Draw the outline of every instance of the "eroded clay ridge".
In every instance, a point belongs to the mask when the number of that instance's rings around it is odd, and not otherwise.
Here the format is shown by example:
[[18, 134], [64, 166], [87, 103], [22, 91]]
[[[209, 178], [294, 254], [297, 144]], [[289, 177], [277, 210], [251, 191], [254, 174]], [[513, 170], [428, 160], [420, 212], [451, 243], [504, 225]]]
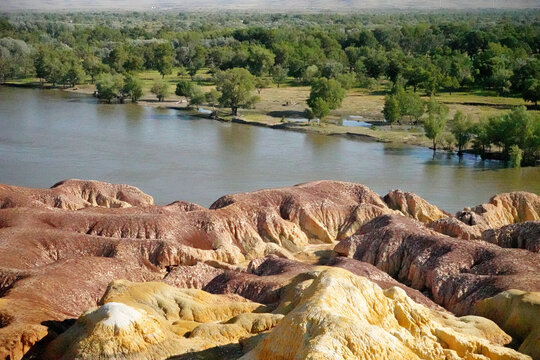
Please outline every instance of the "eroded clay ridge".
[[[95, 306], [111, 282], [122, 279], [135, 282], [160, 281], [177, 288], [200, 289], [213, 294], [233, 294], [271, 308], [287, 308], [279, 313], [284, 317], [294, 306], [285, 300], [293, 291], [298, 299], [319, 271], [315, 263], [341, 268], [371, 280], [383, 289], [399, 288], [419, 305], [442, 314], [447, 313], [439, 304], [462, 315], [474, 313], [474, 303], [510, 289], [532, 292], [540, 290], [537, 233], [540, 205], [537, 195], [526, 193], [503, 194], [493, 198], [490, 202], [453, 217], [415, 195], [397, 190], [381, 197], [363, 185], [339, 182], [323, 181], [298, 185], [293, 187], [224, 196], [207, 209], [195, 204], [178, 202], [165, 206], [155, 206], [151, 197], [134, 187], [91, 181], [69, 180], [57, 184], [50, 189], [33, 189], [0, 185], [0, 359], [41, 358], [50, 342], [71, 327], [74, 319]], [[356, 251], [343, 252], [343, 247], [370, 233], [390, 234], [390, 242], [402, 250], [392, 253], [391, 267], [384, 259], [385, 244], [372, 236], [373, 249], [382, 260], [364, 262], [339, 256], [332, 250], [337, 243], [339, 254], [360, 258]], [[267, 333], [282, 318], [269, 315], [260, 321], [247, 314], [241, 322], [241, 336], [231, 336], [240, 348], [232, 349], [240, 357], [257, 344], [241, 340]], [[111, 305], [97, 312], [97, 318], [116, 318], [116, 313], [139, 316], [122, 306]], [[388, 219], [406, 223], [411, 241], [404, 241], [399, 233], [388, 231]], [[425, 246], [425, 253], [403, 251], [414, 239], [436, 245]], [[86, 343], [84, 339], [70, 340], [62, 347], [74, 349]], [[456, 278], [455, 268], [466, 278], [466, 292], [457, 284], [462, 278]], [[431, 228], [455, 237], [443, 236], [406, 217], [421, 221]], [[524, 341], [522, 328], [512, 339], [518, 345]], [[472, 259], [472, 265], [456, 255], [447, 259], [455, 248], [466, 259]], [[205, 349], [213, 344], [206, 340], [192, 349]], [[94, 315], [78, 321], [99, 322]], [[497, 321], [500, 317], [486, 312], [481, 314]], [[232, 318], [211, 321], [239, 323]], [[477, 262], [487, 256], [489, 260], [482, 266]], [[428, 257], [430, 261], [416, 261], [415, 257]], [[177, 355], [176, 349], [162, 354]], [[96, 338], [107, 339], [111, 336], [101, 334]], [[451, 281], [441, 275], [448, 271]], [[502, 249], [501, 246], [529, 249]], [[471, 241], [464, 238], [482, 239], [487, 241]], [[412, 274], [406, 277], [404, 268]], [[130, 358], [142, 358], [135, 353]]]

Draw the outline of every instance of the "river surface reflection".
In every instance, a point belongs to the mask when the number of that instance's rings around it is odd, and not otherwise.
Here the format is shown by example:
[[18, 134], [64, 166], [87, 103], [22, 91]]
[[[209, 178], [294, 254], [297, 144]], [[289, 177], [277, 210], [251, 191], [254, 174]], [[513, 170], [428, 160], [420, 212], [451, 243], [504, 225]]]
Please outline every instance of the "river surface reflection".
[[224, 194], [291, 185], [312, 180], [329, 179], [362, 183], [382, 194], [396, 188], [414, 192], [431, 202], [451, 212], [486, 201], [495, 193], [520, 190], [540, 193], [540, 168], [506, 169], [497, 161], [483, 161], [473, 156], [466, 156], [462, 159], [442, 153], [433, 158], [431, 150], [416, 147], [391, 145], [329, 136], [307, 134], [194, 118], [177, 111], [126, 104], [120, 105], [97, 104], [92, 97], [64, 92], [0, 87], [0, 183], [34, 187], [48, 187], [60, 180], [70, 178], [93, 179], [116, 183], [132, 184], [153, 196], [159, 205], [179, 200], [191, 201], [207, 206]]

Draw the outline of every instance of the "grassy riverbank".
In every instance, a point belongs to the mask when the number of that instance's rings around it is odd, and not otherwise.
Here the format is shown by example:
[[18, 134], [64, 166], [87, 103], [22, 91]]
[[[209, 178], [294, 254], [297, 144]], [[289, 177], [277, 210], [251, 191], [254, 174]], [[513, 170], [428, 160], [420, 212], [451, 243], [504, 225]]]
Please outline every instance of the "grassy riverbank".
[[[262, 90], [260, 94], [260, 100], [253, 109], [241, 109], [238, 116], [234, 118], [227, 109], [219, 109], [219, 117], [224, 120], [241, 122], [254, 125], [329, 135], [360, 137], [377, 141], [397, 143], [430, 147], [431, 141], [425, 137], [423, 130], [420, 126], [404, 125], [384, 126], [382, 112], [384, 101], [384, 91], [370, 91], [366, 89], [355, 88], [348, 91], [341, 107], [333, 111], [323, 124], [310, 124], [293, 120], [304, 118], [304, 111], [307, 107], [306, 100], [309, 96], [310, 88], [306, 86], [299, 86], [290, 79], [278, 88], [276, 85]], [[457, 110], [471, 115], [474, 122], [483, 118], [504, 113], [517, 106], [526, 104], [521, 98], [500, 97], [488, 92], [456, 92], [454, 93], [443, 93], [437, 96], [437, 100], [446, 104], [450, 110], [450, 119]], [[185, 99], [174, 95], [175, 87], [180, 78], [175, 73], [165, 76], [163, 80], [169, 85], [171, 94], [164, 102], [159, 102], [150, 92], [151, 85], [162, 76], [156, 71], [146, 71], [138, 74], [143, 82], [144, 95], [139, 102], [140, 105], [173, 108], [187, 111]], [[371, 127], [343, 126], [335, 124], [348, 116], [361, 116], [364, 121], [375, 124]], [[208, 73], [203, 69], [197, 76], [200, 85], [206, 92], [213, 87]], [[95, 85], [87, 84], [61, 90], [92, 95], [95, 90]], [[42, 86], [37, 79], [23, 79], [10, 82], [6, 85], [37, 87]], [[194, 110], [191, 114], [198, 114]]]

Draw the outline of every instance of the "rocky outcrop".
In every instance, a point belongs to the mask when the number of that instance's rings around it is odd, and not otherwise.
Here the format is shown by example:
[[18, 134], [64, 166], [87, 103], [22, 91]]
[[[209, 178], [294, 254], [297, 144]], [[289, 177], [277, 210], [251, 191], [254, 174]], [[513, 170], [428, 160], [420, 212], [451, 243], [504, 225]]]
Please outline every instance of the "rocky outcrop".
[[477, 317], [457, 318], [428, 309], [410, 300], [402, 290], [394, 287], [385, 291], [367, 279], [339, 269], [328, 269], [321, 272], [305, 289], [300, 297], [294, 301], [294, 307], [267, 336], [262, 339], [253, 350], [244, 356], [242, 360], [261, 359], [464, 359], [529, 359], [515, 351], [502, 346], [510, 340], [492, 321]]
[[338, 254], [369, 263], [374, 265], [402, 283], [429, 295], [436, 303], [458, 314], [469, 314], [476, 302], [513, 288], [518, 288], [527, 291], [540, 291], [540, 255], [517, 249], [504, 249], [488, 243], [472, 241], [468, 242], [442, 235], [427, 228], [417, 221], [401, 216], [381, 216], [360, 228], [356, 234], [338, 244], [334, 249]]
[[427, 223], [439, 220], [451, 216], [449, 214], [432, 205], [414, 193], [404, 192], [400, 190], [393, 190], [384, 197], [384, 200], [391, 209], [397, 210], [407, 216], [422, 222]]
[[495, 196], [490, 199], [489, 203], [476, 206], [470, 211], [480, 216], [480, 219], [472, 218], [468, 220], [468, 212], [458, 213], [456, 217], [469, 225], [484, 225], [490, 228], [498, 228], [507, 225], [527, 221], [536, 221], [540, 220], [540, 196], [532, 193], [524, 192], [515, 192], [513, 193], [508, 193]]
[[83, 311], [94, 306], [105, 290], [108, 282], [117, 279], [130, 279], [134, 281], [141, 281], [158, 280], [160, 276], [133, 263], [116, 261], [105, 257], [82, 257], [75, 259], [64, 260], [46, 267], [21, 272], [19, 280], [15, 282], [4, 297], [0, 298], [0, 318], [4, 319], [0, 328], [0, 359], [20, 359], [26, 353], [38, 342], [45, 337], [53, 338], [57, 335], [55, 325], [65, 320], [78, 317]]
[[205, 263], [214, 268], [231, 269], [245, 268], [250, 260], [272, 254], [291, 259], [309, 245], [330, 244], [352, 234], [364, 223], [382, 214], [394, 213], [375, 192], [359, 184], [325, 181], [304, 184], [288, 188], [225, 196], [208, 209], [187, 202], [176, 202], [166, 206], [152, 206], [152, 198], [132, 186], [108, 184], [94, 181], [67, 180], [48, 189], [30, 189], [12, 186], [0, 186], [0, 310], [3, 325], [0, 329], [0, 358], [19, 359], [35, 343], [52, 331], [49, 323], [76, 317], [96, 303], [109, 282], [115, 279], [138, 281], [159, 280], [166, 276], [176, 286], [193, 285], [206, 280], [183, 277], [173, 281], [175, 267]]
[[[164, 206], [153, 205], [152, 198], [134, 187], [89, 181], [67, 180], [47, 190], [0, 186], [0, 359], [41, 359], [43, 349], [63, 332], [65, 341], [53, 354], [84, 357], [84, 352], [76, 344], [88, 340], [89, 355], [94, 345], [107, 340], [111, 331], [104, 322], [117, 313], [130, 319], [124, 335], [142, 347], [138, 350], [119, 342], [111, 344], [112, 353], [124, 352], [145, 357], [157, 347], [156, 353], [166, 356], [185, 350], [182, 356], [200, 356], [219, 357], [223, 349], [231, 357], [252, 349], [274, 321], [273, 315], [288, 314], [326, 265], [366, 277], [384, 289], [399, 288], [416, 303], [440, 314], [448, 313], [441, 306], [461, 314], [471, 313], [476, 302], [515, 287], [525, 291], [538, 291], [538, 254], [526, 250], [504, 249], [494, 244], [453, 239], [430, 230], [417, 220], [430, 221], [429, 226], [444, 221], [456, 221], [468, 228], [480, 229], [451, 217], [433, 220], [446, 214], [412, 194], [393, 191], [385, 200], [365, 186], [341, 182], [321, 181], [284, 188], [224, 196], [207, 209], [195, 204], [180, 201]], [[177, 300], [180, 294], [158, 288], [164, 284], [222, 295], [228, 300], [232, 294], [276, 310], [260, 319], [249, 311], [218, 321], [219, 327], [202, 320], [197, 331], [180, 318], [171, 323], [159, 308]], [[532, 216], [535, 203], [528, 207], [529, 195], [506, 194], [504, 205], [491, 207], [515, 214], [514, 221]], [[119, 279], [135, 282], [161, 282], [137, 294], [125, 289], [144, 289], [134, 284], [118, 282], [108, 290], [108, 294], [130, 293], [126, 298], [104, 297], [102, 309], [87, 310], [96, 306], [110, 282]], [[155, 342], [143, 343], [148, 336], [158, 325], [164, 329]], [[339, 240], [338, 253], [355, 259], [336, 257], [332, 250]], [[73, 320], [84, 314], [73, 330], [65, 331]], [[151, 310], [139, 300], [140, 295], [152, 303]], [[221, 341], [230, 341], [231, 348], [220, 347]], [[103, 329], [103, 334], [93, 334], [93, 329]], [[207, 337], [216, 338], [213, 342], [200, 340]], [[168, 341], [163, 347], [161, 339], [177, 339]], [[486, 216], [474, 212], [477, 219]], [[197, 341], [191, 336], [199, 333]]]
[[45, 350], [45, 359], [166, 359], [174, 355], [227, 344], [270, 329], [283, 317], [278, 314], [261, 313], [266, 309], [261, 305], [233, 295], [212, 295], [200, 290], [181, 290], [162, 283], [132, 283], [125, 281], [116, 281], [111, 283], [101, 301], [103, 305], [82, 315], [73, 326], [53, 341]]
[[487, 317], [495, 321], [509, 334], [513, 337], [515, 346], [521, 352], [529, 355], [534, 359], [540, 359], [540, 292], [526, 292], [518, 290], [508, 290], [493, 297], [483, 300], [476, 304], [476, 311], [479, 315]]
[[147, 206], [153, 204], [153, 198], [135, 187], [127, 185], [117, 185], [98, 181], [68, 180], [57, 183], [49, 189], [32, 189], [14, 186], [0, 185], [0, 209], [19, 207], [51, 207], [71, 210], [75, 210], [90, 207], [124, 208], [134, 206]]
[[492, 197], [488, 203], [476, 206], [472, 209], [468, 208], [456, 214], [455, 218], [440, 219], [433, 222], [428, 226], [439, 232], [454, 237], [466, 239], [481, 239], [483, 231], [499, 228], [507, 225], [530, 221], [536, 221], [540, 220], [540, 196], [532, 193], [524, 192], [514, 192], [499, 195]]
[[[215, 268], [202, 263], [192, 266], [182, 266], [174, 268], [163, 280], [165, 283], [180, 287], [203, 289], [208, 292], [216, 294], [236, 294], [253, 301], [270, 305], [279, 303], [283, 298], [286, 287], [297, 279], [310, 278], [310, 273], [321, 267], [289, 259], [282, 258], [272, 255], [265, 258], [256, 259], [251, 261], [246, 271], [233, 271]], [[332, 259], [326, 264], [329, 266], [343, 268], [353, 273], [367, 278], [385, 289], [396, 286], [402, 288], [411, 299], [427, 307], [441, 311], [446, 311], [418, 291], [410, 288], [394, 280], [387, 274], [370, 264], [361, 262], [351, 259], [341, 257]]]
[[482, 234], [482, 240], [507, 248], [519, 248], [528, 250], [536, 253], [540, 252], [540, 221], [532, 221], [509, 225], [496, 229], [491, 229], [485, 230]]
[[481, 238], [483, 229], [482, 227], [468, 225], [458, 219], [454, 217], [450, 217], [441, 219], [427, 224], [427, 227], [435, 231], [445, 235], [466, 240], [477, 240]]
[[366, 278], [354, 275], [349, 271], [337, 268], [320, 267], [300, 279], [296, 278], [288, 284], [279, 305], [275, 310], [234, 295], [213, 295], [201, 290], [178, 289], [161, 283], [133, 283], [126, 281], [112, 281], [100, 302], [100, 307], [86, 312], [67, 330], [48, 345], [44, 353], [44, 359], [135, 359], [204, 358], [209, 354], [220, 359], [233, 345], [238, 352], [234, 359], [246, 352], [242, 359], [272, 359], [359, 358], [370, 359], [393, 358], [424, 359], [470, 359], [473, 353], [476, 359], [531, 359], [503, 346], [512, 339], [489, 320], [472, 316], [457, 318], [447, 313], [429, 309], [411, 300], [402, 289], [395, 287], [384, 290]]

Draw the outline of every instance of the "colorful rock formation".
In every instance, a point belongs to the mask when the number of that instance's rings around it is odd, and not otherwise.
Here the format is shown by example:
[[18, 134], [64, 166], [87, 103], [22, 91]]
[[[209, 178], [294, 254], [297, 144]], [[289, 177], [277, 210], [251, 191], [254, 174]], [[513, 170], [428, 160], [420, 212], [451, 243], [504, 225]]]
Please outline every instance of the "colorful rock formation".
[[405, 215], [422, 222], [427, 223], [435, 221], [449, 217], [451, 215], [430, 204], [426, 201], [415, 194], [398, 190], [393, 190], [384, 197], [384, 200], [391, 209], [398, 210]]
[[[48, 189], [31, 189], [0, 185], [0, 359], [42, 359], [45, 353], [51, 358], [198, 358], [264, 358], [273, 340], [289, 334], [291, 342], [301, 335], [307, 342], [294, 353], [319, 358], [328, 342], [338, 344], [343, 357], [380, 356], [391, 348], [414, 359], [444, 354], [452, 358], [520, 358], [518, 354], [499, 347], [511, 339], [486, 319], [454, 319], [448, 310], [460, 315], [481, 314], [494, 320], [514, 337], [512, 345], [536, 357], [526, 332], [512, 328], [503, 316], [477, 307], [502, 292], [515, 288], [527, 292], [540, 291], [540, 261], [536, 248], [539, 203], [537, 195], [524, 193], [503, 194], [483, 205], [453, 217], [413, 194], [393, 191], [383, 198], [361, 184], [325, 181], [303, 184], [287, 188], [224, 196], [207, 209], [195, 204], [178, 201], [166, 206], [155, 206], [151, 197], [131, 186], [69, 179]], [[363, 304], [383, 301], [380, 317], [374, 318], [362, 309], [352, 311], [359, 324], [367, 321], [383, 338], [394, 337], [391, 342], [372, 350], [368, 334], [353, 327], [351, 334], [332, 322], [332, 312], [340, 319], [352, 310], [339, 299], [330, 299], [330, 289], [341, 296], [351, 296]], [[290, 318], [310, 324], [314, 332], [294, 328], [283, 330]], [[433, 323], [403, 324], [402, 317], [418, 319], [428, 314]], [[344, 336], [361, 345], [353, 349], [342, 341]], [[318, 311], [320, 323], [312, 321]], [[308, 305], [320, 310], [306, 311]], [[453, 231], [455, 237], [442, 235]]]
[[327, 269], [320, 273], [294, 302], [294, 307], [278, 324], [253, 350], [244, 356], [242, 360], [259, 359], [469, 359], [474, 353], [477, 359], [527, 359], [528, 357], [502, 346], [510, 340], [492, 321], [477, 317], [456, 318], [447, 314], [442, 314], [428, 309], [411, 301], [401, 289], [393, 287], [385, 291], [365, 278], [354, 275], [347, 271], [339, 269]]
[[468, 208], [463, 211], [457, 213], [455, 217], [436, 220], [429, 225], [433, 229], [444, 234], [465, 239], [478, 239], [482, 238], [482, 233], [487, 230], [499, 228], [508, 225], [529, 221], [536, 221], [540, 220], [540, 196], [532, 193], [524, 192], [515, 192], [511, 193], [502, 194], [492, 197], [488, 203], [477, 206], [471, 209]]
[[482, 240], [495, 244], [502, 247], [511, 248], [519, 248], [528, 250], [534, 252], [540, 252], [540, 221], [529, 221], [521, 223], [509, 225], [496, 229], [491, 229], [485, 230], [482, 234]]
[[177, 289], [162, 283], [132, 283], [125, 281], [116, 281], [111, 283], [101, 301], [103, 305], [82, 315], [73, 326], [53, 341], [45, 350], [45, 359], [116, 359], [120, 357], [128, 359], [166, 359], [174, 355], [201, 350], [238, 341], [240, 339], [271, 329], [281, 319], [283, 315], [262, 313], [264, 306], [233, 295], [212, 295], [200, 290]]
[[472, 308], [477, 301], [493, 296], [503, 291], [516, 288], [526, 291], [540, 291], [540, 255], [517, 249], [506, 249], [484, 242], [457, 240], [430, 230], [417, 221], [401, 216], [387, 216], [379, 217], [361, 227], [356, 234], [338, 244], [335, 249], [338, 254], [372, 264], [404, 284], [425, 293], [438, 304], [455, 313], [462, 315], [471, 313]]
[[476, 304], [476, 313], [494, 320], [509, 334], [513, 337], [515, 345], [520, 352], [530, 355], [534, 359], [540, 359], [540, 292], [526, 292], [518, 290], [509, 290], [499, 294], [494, 297], [483, 300]]

